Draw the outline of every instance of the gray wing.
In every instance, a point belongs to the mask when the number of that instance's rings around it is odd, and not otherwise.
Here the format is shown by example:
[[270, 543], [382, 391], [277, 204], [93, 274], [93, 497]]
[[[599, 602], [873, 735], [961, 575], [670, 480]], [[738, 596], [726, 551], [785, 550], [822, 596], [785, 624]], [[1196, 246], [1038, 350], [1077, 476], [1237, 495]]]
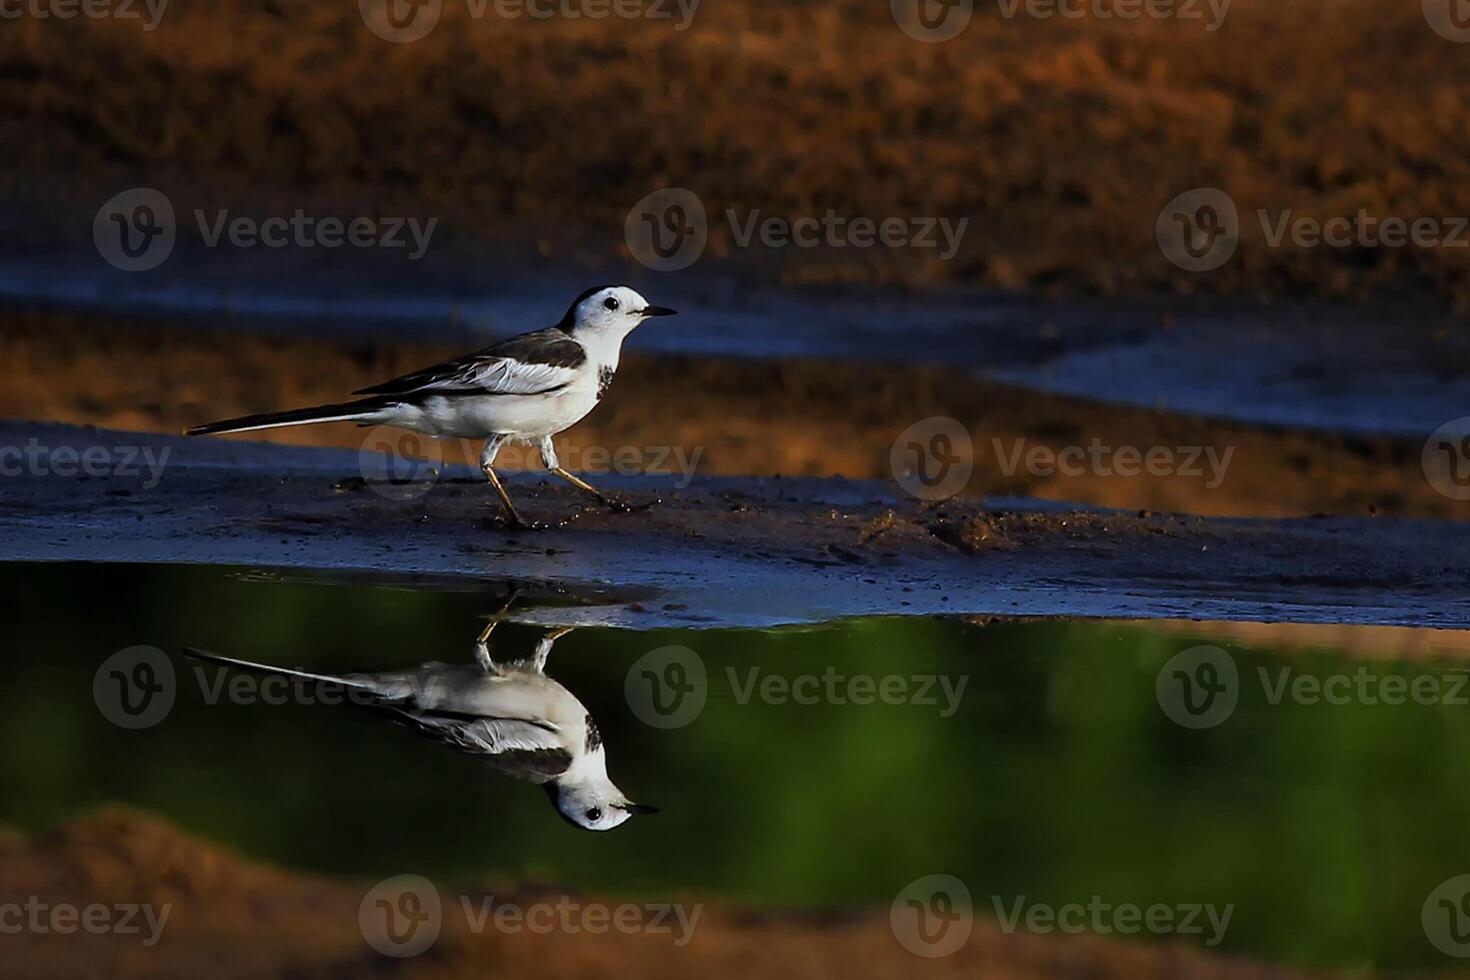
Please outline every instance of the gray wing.
[[471, 354], [450, 360], [353, 392], [364, 395], [449, 394], [471, 392], [486, 394], [543, 394], [563, 388], [575, 378], [577, 369], [587, 362], [583, 346], [558, 328], [549, 328], [509, 339]]
[[555, 725], [519, 719], [479, 717], [448, 712], [402, 710], [402, 716], [422, 733], [468, 752], [485, 756], [495, 768], [511, 776], [540, 783], [562, 775], [571, 764], [571, 754], [561, 745]]

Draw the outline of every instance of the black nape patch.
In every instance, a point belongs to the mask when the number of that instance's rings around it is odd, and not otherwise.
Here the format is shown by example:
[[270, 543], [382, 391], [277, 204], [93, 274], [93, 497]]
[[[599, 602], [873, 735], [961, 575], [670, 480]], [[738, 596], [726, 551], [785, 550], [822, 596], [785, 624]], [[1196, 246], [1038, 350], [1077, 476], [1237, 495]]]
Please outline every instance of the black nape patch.
[[586, 733], [585, 744], [586, 751], [590, 753], [596, 750], [602, 746], [602, 738], [599, 730], [594, 720], [589, 714], [585, 718]]

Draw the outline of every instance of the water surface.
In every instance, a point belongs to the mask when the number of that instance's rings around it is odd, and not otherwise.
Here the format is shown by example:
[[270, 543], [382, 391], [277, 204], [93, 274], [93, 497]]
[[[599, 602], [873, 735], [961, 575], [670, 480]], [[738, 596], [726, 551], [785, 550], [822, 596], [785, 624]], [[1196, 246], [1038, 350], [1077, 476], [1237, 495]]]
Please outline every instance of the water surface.
[[[558, 821], [538, 788], [494, 773], [481, 760], [424, 739], [368, 710], [303, 703], [238, 703], [176, 652], [188, 644], [243, 658], [325, 671], [388, 670], [435, 660], [470, 663], [473, 640], [505, 595], [490, 585], [418, 589], [365, 579], [299, 580], [237, 568], [7, 564], [0, 571], [11, 611], [0, 695], [0, 821], [35, 831], [109, 801], [145, 808], [258, 859], [301, 870], [370, 879], [411, 872], [462, 885], [527, 877], [610, 896], [728, 900], [771, 908], [884, 907], [913, 879], [942, 872], [966, 881], [981, 916], [994, 916], [994, 901], [1234, 904], [1222, 951], [1317, 967], [1444, 968], [1450, 964], [1426, 940], [1419, 916], [1437, 884], [1470, 869], [1464, 829], [1470, 825], [1470, 713], [1451, 693], [1459, 661], [1430, 655], [1409, 663], [1358, 644], [1276, 648], [1208, 627], [1059, 622], [979, 624], [941, 619], [866, 619], [792, 631], [580, 629], [558, 640], [547, 668], [598, 720], [613, 777], [632, 796], [663, 808], [607, 834], [589, 834]], [[166, 650], [177, 673], [172, 709], [155, 725], [130, 731], [108, 721], [94, 697], [94, 676], [108, 656], [137, 644]], [[1199, 677], [1198, 663], [1175, 656], [1205, 643], [1220, 647], [1238, 673], [1236, 707], [1211, 727], [1185, 728], [1160, 703], [1176, 676]], [[1361, 678], [1353, 684], [1434, 678], [1441, 695], [1431, 704], [1331, 703], [1271, 694], [1282, 678]], [[636, 694], [645, 672], [666, 678], [670, 655], [704, 671], [703, 706], [670, 724]], [[492, 638], [498, 657], [527, 656], [542, 630], [504, 622]]]

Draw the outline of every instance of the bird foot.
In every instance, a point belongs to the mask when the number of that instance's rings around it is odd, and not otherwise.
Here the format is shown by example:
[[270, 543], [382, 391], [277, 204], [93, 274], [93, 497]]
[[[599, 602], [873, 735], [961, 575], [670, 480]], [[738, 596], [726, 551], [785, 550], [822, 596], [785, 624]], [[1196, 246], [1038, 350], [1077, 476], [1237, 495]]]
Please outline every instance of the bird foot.
[[486, 530], [523, 531], [542, 531], [549, 530], [563, 525], [533, 520], [527, 520], [516, 515], [499, 515], [481, 520], [481, 527]]
[[618, 496], [610, 496], [604, 495], [598, 499], [602, 505], [609, 511], [615, 513], [630, 513], [646, 511], [652, 508], [659, 501], [655, 500], [641, 502], [637, 502]]

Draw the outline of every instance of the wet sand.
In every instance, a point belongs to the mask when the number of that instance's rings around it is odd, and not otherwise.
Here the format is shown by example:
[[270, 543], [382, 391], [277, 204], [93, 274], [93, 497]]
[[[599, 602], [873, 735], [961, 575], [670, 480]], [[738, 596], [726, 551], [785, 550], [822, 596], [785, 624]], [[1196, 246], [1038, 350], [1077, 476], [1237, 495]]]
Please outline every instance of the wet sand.
[[836, 479], [700, 477], [682, 490], [670, 478], [608, 477], [603, 482], [635, 505], [634, 513], [609, 513], [569, 487], [528, 474], [510, 480], [523, 514], [551, 527], [526, 533], [505, 528], [484, 482], [471, 470], [447, 468], [434, 483], [403, 486], [371, 472], [385, 457], [344, 451], [157, 436], [41, 424], [9, 423], [0, 428], [0, 444], [68, 447], [75, 455], [132, 448], [160, 465], [155, 472], [135, 460], [136, 474], [70, 478], [38, 473], [7, 478], [0, 527], [0, 559], [199, 562], [316, 569], [373, 569], [553, 583], [573, 592], [596, 590], [609, 604], [541, 611], [541, 620], [647, 627], [663, 625], [776, 625], [864, 615], [925, 614], [1075, 616], [1470, 627], [1470, 524], [1340, 517], [1265, 520], [1091, 512], [1036, 501], [993, 507], [962, 498], [934, 504], [903, 495], [892, 483]]

